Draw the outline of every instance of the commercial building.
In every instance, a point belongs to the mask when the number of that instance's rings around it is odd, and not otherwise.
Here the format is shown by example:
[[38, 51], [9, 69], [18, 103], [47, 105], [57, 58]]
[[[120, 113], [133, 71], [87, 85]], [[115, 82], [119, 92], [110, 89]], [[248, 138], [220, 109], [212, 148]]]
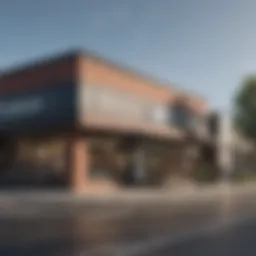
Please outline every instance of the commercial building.
[[220, 179], [228, 177], [235, 175], [241, 175], [252, 172], [255, 172], [255, 160], [254, 154], [253, 145], [236, 130], [234, 126], [231, 113], [224, 112], [214, 112], [209, 115], [210, 127], [210, 134], [214, 147], [214, 161], [221, 172]]
[[195, 163], [194, 158], [198, 158], [204, 148], [208, 148], [208, 140], [206, 119], [208, 111], [206, 102], [199, 96], [174, 89], [170, 86], [140, 74], [132, 70], [110, 62], [90, 53], [74, 51], [53, 58], [32, 63], [17, 69], [10, 70], [4, 73], [0, 77], [0, 186], [48, 186], [69, 188], [76, 192], [92, 189], [110, 188], [127, 185], [146, 185], [153, 186], [162, 184], [174, 173], [187, 173]]

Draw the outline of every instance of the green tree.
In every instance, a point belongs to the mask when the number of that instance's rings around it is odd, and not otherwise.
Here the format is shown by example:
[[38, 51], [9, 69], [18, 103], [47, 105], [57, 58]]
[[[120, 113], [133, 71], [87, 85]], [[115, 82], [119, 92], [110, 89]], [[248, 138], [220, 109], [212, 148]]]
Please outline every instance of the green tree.
[[243, 81], [241, 88], [238, 91], [236, 95], [235, 102], [235, 125], [238, 131], [246, 137], [250, 139], [255, 143], [256, 143], [256, 75], [248, 77]]

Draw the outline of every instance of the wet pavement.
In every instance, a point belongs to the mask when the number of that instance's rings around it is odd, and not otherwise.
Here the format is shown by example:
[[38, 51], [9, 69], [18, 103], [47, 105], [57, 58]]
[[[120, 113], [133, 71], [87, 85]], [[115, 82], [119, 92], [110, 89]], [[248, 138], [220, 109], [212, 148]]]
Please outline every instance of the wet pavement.
[[0, 255], [59, 255], [64, 256], [81, 255], [144, 255], [186, 255], [204, 255], [208, 256], [217, 255], [233, 256], [240, 255], [256, 255], [256, 207], [255, 192], [247, 194], [239, 195], [225, 195], [198, 201], [194, 200], [179, 202], [142, 203], [91, 205], [79, 205], [37, 204], [24, 204], [11, 208], [14, 212], [0, 216]]

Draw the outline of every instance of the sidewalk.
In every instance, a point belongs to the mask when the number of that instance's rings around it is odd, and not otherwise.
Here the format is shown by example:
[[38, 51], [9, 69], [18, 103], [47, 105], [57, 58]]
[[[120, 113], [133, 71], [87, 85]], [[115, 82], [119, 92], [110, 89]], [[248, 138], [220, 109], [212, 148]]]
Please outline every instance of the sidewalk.
[[242, 184], [234, 184], [230, 185], [226, 184], [220, 184], [191, 187], [183, 187], [172, 189], [121, 189], [114, 191], [110, 191], [106, 193], [100, 193], [82, 194], [76, 195], [69, 192], [60, 190], [52, 191], [29, 190], [27, 191], [4, 191], [0, 192], [0, 208], [2, 203], [7, 203], [12, 204], [25, 202], [38, 203], [50, 203], [73, 204], [87, 204], [124, 203], [148, 203], [169, 202], [173, 202], [195, 200], [207, 200], [205, 199], [226, 195], [235, 195], [256, 192], [256, 185], [255, 181], [250, 183]]
[[154, 203], [173, 202], [205, 200], [225, 196], [229, 196], [250, 193], [256, 192], [256, 183], [254, 182], [244, 184], [221, 184], [209, 185], [194, 187], [183, 187], [172, 189], [144, 189], [122, 190], [115, 192], [105, 194], [101, 195], [95, 195], [85, 196], [84, 199], [86, 200], [98, 202], [115, 202], [138, 203]]
[[236, 199], [245, 195], [252, 196], [256, 196], [256, 184], [254, 183], [239, 185], [226, 185], [222, 184], [209, 186], [205, 186], [190, 188], [183, 187], [172, 189], [142, 189], [120, 190], [103, 194], [79, 195], [75, 195], [66, 191], [22, 191], [0, 192], [0, 218], [37, 218], [40, 216], [53, 218], [63, 216], [85, 215], [99, 213], [100, 212], [104, 213], [109, 210], [119, 212], [120, 210], [124, 211], [142, 207], [154, 206], [158, 207], [167, 206], [174, 206], [184, 205], [189, 206], [191, 202], [193, 206], [198, 203], [213, 202], [222, 199]]

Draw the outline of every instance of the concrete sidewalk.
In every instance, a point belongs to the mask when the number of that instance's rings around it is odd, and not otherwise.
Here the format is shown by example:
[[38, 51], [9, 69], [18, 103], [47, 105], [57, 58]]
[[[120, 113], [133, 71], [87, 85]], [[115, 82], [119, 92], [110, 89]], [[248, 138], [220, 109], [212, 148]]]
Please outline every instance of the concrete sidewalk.
[[[221, 184], [209, 185], [193, 187], [183, 187], [172, 189], [144, 189], [122, 190], [115, 192], [105, 194], [101, 195], [95, 195], [85, 196], [84, 199], [86, 200], [98, 202], [116, 202], [149, 203], [177, 202], [186, 201], [204, 200], [226, 196], [234, 196], [243, 195], [247, 193], [256, 193], [256, 182], [244, 184]], [[77, 198], [83, 200], [83, 196]]]
[[41, 203], [56, 203], [73, 204], [80, 203], [78, 204], [101, 203], [99, 204], [120, 202], [129, 203], [127, 202], [142, 203], [146, 202], [148, 203], [184, 201], [189, 200], [205, 200], [216, 196], [233, 195], [256, 192], [256, 185], [255, 181], [250, 183], [242, 184], [218, 184], [205, 186], [189, 187], [183, 187], [172, 189], [125, 189], [107, 192], [103, 194], [104, 193], [78, 194], [80, 195], [73, 194], [67, 191], [42, 191], [38, 190], [20, 191], [4, 191], [0, 192], [0, 207], [2, 202], [3, 203], [9, 202], [10, 204], [26, 202]]
[[222, 199], [236, 199], [245, 196], [256, 196], [256, 184], [254, 183], [239, 185], [229, 185], [221, 184], [209, 186], [205, 186], [190, 188], [181, 187], [178, 189], [144, 189], [122, 190], [103, 194], [79, 195], [75, 195], [66, 191], [26, 191], [0, 192], [0, 218], [32, 218], [41, 216], [53, 218], [63, 216], [63, 217], [72, 216], [79, 214], [87, 214], [109, 210], [120, 211], [135, 209], [141, 209], [144, 207], [159, 205], [160, 207], [165, 206], [194, 205], [198, 203], [213, 202]]

